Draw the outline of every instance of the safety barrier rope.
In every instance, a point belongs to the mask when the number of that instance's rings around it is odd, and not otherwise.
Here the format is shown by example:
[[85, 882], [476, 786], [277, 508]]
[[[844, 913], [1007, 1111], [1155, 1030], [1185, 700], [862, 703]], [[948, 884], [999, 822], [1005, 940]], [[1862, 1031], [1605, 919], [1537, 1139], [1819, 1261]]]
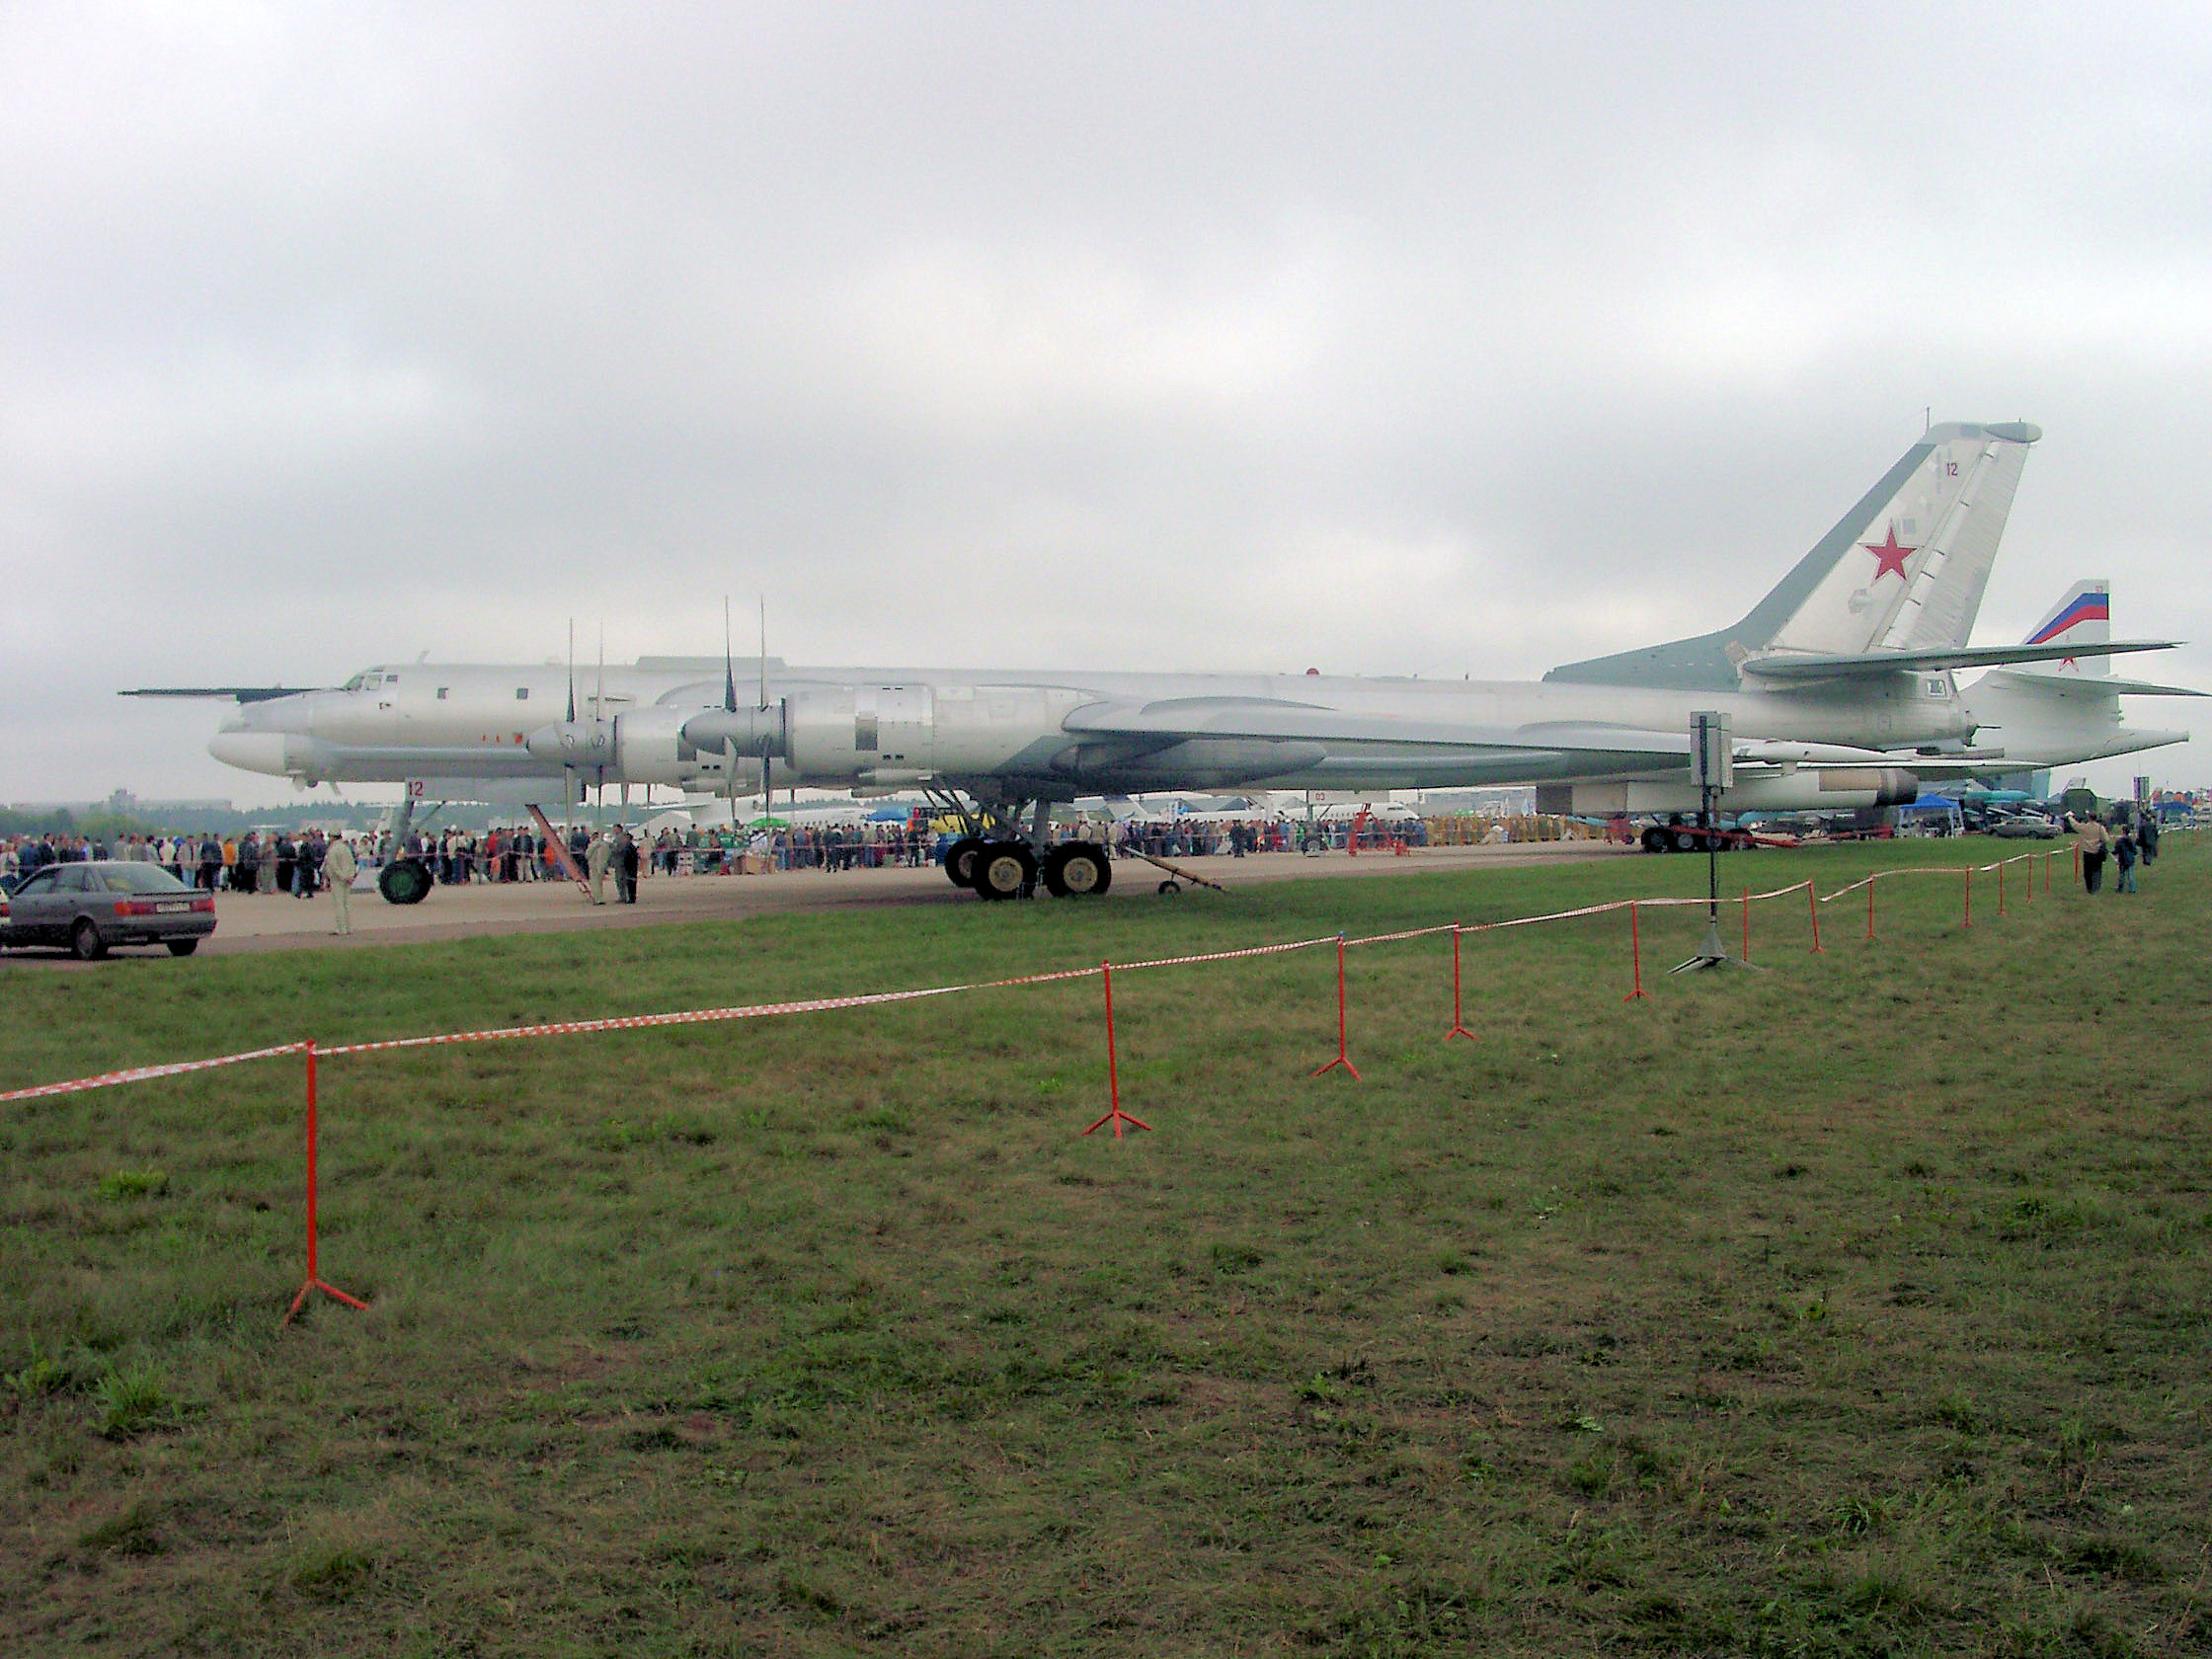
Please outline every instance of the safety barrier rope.
[[308, 1046], [302, 1041], [250, 1051], [191, 1061], [154, 1065], [120, 1069], [91, 1076], [27, 1087], [0, 1093], [0, 1103], [53, 1096], [205, 1070], [303, 1051]]
[[[1100, 977], [1101, 967], [1081, 967], [981, 982], [756, 1004], [531, 1024], [349, 1043], [317, 1049], [323, 1058], [477, 1043], [721, 1022], [884, 1005], [979, 991]], [[1204, 964], [1292, 953], [1340, 943], [1347, 948], [1397, 942], [1446, 933], [1480, 933], [1643, 908], [1707, 907], [1709, 898], [1661, 897], [1612, 901], [1540, 914], [1479, 922], [1442, 923], [1353, 938], [1336, 934], [1215, 952], [1191, 953], [1111, 965], [1119, 972]], [[0, 1092], [2, 1104], [168, 1077], [304, 1051], [306, 1042], [292, 1043], [197, 1060], [140, 1066]], [[1957, 876], [1963, 869], [1984, 872], [2042, 855], [2029, 852], [1980, 865], [1912, 867], [1877, 872], [1824, 896], [1810, 879], [1764, 892], [1725, 897], [1725, 905], [1770, 901], [1810, 889], [1823, 905], [1891, 876], [1922, 874]]]
[[2031, 861], [2046, 854], [2041, 851], [2030, 851], [1983, 864], [1948, 866], [1916, 866], [1877, 871], [1820, 898], [1820, 903], [1827, 904], [1871, 886], [1881, 879], [1912, 875], [1933, 875], [1956, 877], [1963, 871], [1985, 873], [1996, 870], [2001, 866]]

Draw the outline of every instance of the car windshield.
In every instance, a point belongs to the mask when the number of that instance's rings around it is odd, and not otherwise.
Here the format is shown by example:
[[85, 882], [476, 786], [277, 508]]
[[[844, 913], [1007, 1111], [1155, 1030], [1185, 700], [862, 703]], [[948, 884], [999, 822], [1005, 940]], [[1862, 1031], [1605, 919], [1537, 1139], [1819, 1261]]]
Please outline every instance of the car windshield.
[[97, 866], [93, 873], [96, 884], [107, 892], [128, 894], [165, 894], [191, 891], [181, 881], [159, 866], [126, 863]]

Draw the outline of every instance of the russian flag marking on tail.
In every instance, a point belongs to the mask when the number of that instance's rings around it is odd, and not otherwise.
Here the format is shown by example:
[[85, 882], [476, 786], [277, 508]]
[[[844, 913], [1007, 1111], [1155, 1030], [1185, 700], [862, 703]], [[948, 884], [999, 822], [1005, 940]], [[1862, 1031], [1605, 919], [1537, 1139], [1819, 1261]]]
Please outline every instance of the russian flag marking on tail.
[[[2024, 642], [2032, 646], [2051, 644], [2075, 647], [2099, 645], [2110, 642], [2109, 609], [2109, 583], [2107, 579], [2078, 579]], [[2102, 676], [2111, 674], [2110, 658], [2090, 654], [2078, 658], [2070, 656], [2059, 661], [2020, 666], [2021, 671], [2075, 679], [2081, 676]]]
[[2025, 643], [2035, 645], [2046, 643], [2088, 622], [2109, 623], [2108, 593], [2100, 589], [2085, 589], [2071, 595], [2056, 612], [2028, 637]]

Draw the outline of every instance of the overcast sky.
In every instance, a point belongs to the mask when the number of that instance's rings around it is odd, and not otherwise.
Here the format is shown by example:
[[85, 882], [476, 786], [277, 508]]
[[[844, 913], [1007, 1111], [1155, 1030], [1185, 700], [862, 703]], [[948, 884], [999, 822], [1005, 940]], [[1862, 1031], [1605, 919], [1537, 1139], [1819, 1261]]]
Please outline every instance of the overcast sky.
[[[0, 799], [197, 795], [278, 801], [286, 790], [204, 755], [220, 707], [118, 700], [143, 683], [328, 683], [383, 660], [544, 661], [604, 628], [609, 657], [720, 650], [722, 594], [767, 594], [771, 651], [794, 661], [1511, 675], [1725, 623], [1748, 609], [1935, 418], [2042, 424], [1975, 638], [2017, 639], [2077, 575], [2111, 577], [2115, 632], [2194, 642], [2136, 671], [2212, 689], [2212, 605], [2201, 547], [2212, 505], [2212, 10], [2175, 6], [1850, 4], [1075, 5], [10, 4], [0, 8], [0, 693], [7, 709]], [[2203, 741], [2094, 771], [2212, 784], [2212, 714]], [[2188, 704], [2136, 702], [2138, 724], [2189, 725]]]

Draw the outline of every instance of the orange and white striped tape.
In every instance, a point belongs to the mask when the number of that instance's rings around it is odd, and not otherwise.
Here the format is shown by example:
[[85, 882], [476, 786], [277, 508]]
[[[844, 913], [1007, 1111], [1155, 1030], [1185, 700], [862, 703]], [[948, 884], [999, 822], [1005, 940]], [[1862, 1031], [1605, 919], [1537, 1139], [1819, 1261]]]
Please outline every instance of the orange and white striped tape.
[[309, 1046], [303, 1041], [251, 1051], [198, 1060], [126, 1068], [91, 1076], [38, 1085], [0, 1093], [0, 1103], [53, 1096], [194, 1072], [303, 1051]]

